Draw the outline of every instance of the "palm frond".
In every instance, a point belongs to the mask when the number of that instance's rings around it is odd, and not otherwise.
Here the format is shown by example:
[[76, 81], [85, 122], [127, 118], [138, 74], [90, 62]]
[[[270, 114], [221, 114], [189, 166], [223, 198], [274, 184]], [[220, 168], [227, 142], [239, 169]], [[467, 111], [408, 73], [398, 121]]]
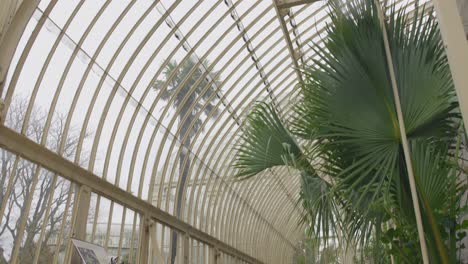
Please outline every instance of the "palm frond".
[[259, 173], [264, 170], [277, 166], [291, 166], [300, 170], [306, 168], [310, 170], [311, 166], [305, 158], [300, 148], [289, 132], [283, 125], [281, 121], [273, 107], [265, 103], [259, 103], [254, 106], [252, 110], [247, 117], [245, 128], [237, 147], [236, 145], [237, 153], [234, 163], [234, 167], [238, 169], [236, 177], [243, 178], [251, 177]]
[[[313, 154], [321, 157], [326, 165], [324, 173], [335, 180], [334, 190], [342, 195], [344, 207], [347, 211], [350, 235], [366, 239], [366, 230], [370, 230], [374, 222], [383, 212], [385, 191], [393, 184], [399, 184], [397, 199], [406, 204], [411, 204], [408, 187], [406, 168], [402, 157], [401, 138], [387, 66], [381, 28], [374, 2], [369, 0], [361, 1], [354, 0], [345, 2], [335, 1], [331, 3], [331, 22], [328, 26], [324, 47], [315, 44], [311, 47], [318, 56], [304, 72], [306, 79], [300, 90], [304, 100], [296, 107], [291, 132], [305, 140], [315, 140], [318, 147]], [[387, 27], [408, 138], [412, 141], [433, 142], [435, 137], [442, 142], [442, 153], [430, 157], [434, 159], [447, 156], [450, 139], [457, 135], [457, 125], [459, 118], [458, 107], [449, 70], [443, 50], [442, 43], [434, 18], [424, 16], [424, 9], [411, 21], [404, 10], [397, 11], [391, 6]], [[421, 181], [420, 191], [426, 193], [429, 186], [442, 188], [438, 190], [434, 189], [427, 202], [435, 209], [445, 202], [442, 184], [440, 163], [425, 167], [427, 178]], [[400, 204], [402, 208], [412, 217], [412, 207]], [[419, 159], [425, 160], [418, 148], [414, 147]], [[433, 151], [434, 147], [422, 149], [426, 151]], [[429, 169], [434, 175], [427, 173]]]
[[330, 184], [315, 175], [303, 171], [301, 174], [301, 182], [300, 201], [305, 212], [303, 222], [309, 226], [309, 235], [314, 237], [318, 243], [326, 247], [330, 242], [330, 241], [338, 236], [337, 232], [343, 228], [340, 216], [342, 214], [341, 209], [339, 196], [332, 192]]
[[[353, 0], [347, 1], [333, 0], [329, 2], [331, 21], [328, 25], [324, 45], [312, 44], [311, 48], [316, 56], [303, 71], [304, 82], [300, 84], [300, 99], [291, 116], [290, 129], [285, 127], [272, 107], [259, 102], [248, 117], [246, 129], [242, 135], [235, 163], [240, 178], [251, 177], [264, 170], [276, 166], [291, 166], [302, 172], [301, 197], [302, 203], [313, 231], [320, 235], [329, 234], [334, 227], [333, 220], [337, 220], [348, 237], [357, 240], [364, 246], [372, 235], [381, 231], [381, 225], [390, 218], [402, 231], [400, 243], [418, 244], [414, 229], [414, 215], [409, 187], [407, 169], [402, 146], [400, 130], [384, 47], [381, 25], [374, 0]], [[455, 139], [459, 133], [460, 113], [447, 61], [435, 18], [426, 14], [425, 6], [416, 10], [411, 19], [404, 8], [398, 10], [394, 4], [385, 12], [390, 19], [385, 20], [407, 135], [410, 142], [419, 195], [425, 216], [429, 221], [425, 222], [428, 244], [431, 249], [442, 257], [440, 261], [445, 262], [443, 239], [438, 230], [444, 206], [454, 201], [449, 192], [457, 189], [453, 183], [457, 176], [453, 152]], [[317, 157], [320, 161], [320, 175], [326, 175], [331, 181], [323, 181], [309, 163]], [[300, 147], [293, 136], [307, 143]], [[415, 254], [419, 256], [419, 248], [415, 247]]]

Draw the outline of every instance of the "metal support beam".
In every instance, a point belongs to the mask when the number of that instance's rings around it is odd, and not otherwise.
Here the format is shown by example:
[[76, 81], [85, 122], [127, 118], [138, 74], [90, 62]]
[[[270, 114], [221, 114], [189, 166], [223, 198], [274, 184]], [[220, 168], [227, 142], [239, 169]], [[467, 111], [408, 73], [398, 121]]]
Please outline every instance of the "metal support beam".
[[219, 250], [215, 247], [211, 247], [213, 248], [210, 248], [210, 264], [219, 264], [221, 263], [220, 258], [220, 254]]
[[[91, 191], [89, 187], [83, 186], [75, 185], [77, 195], [75, 201], [74, 205], [78, 207], [77, 212], [77, 218], [75, 222], [73, 237], [80, 240], [86, 240], [86, 230], [88, 213], [90, 205], [91, 197]], [[72, 248], [72, 257], [71, 264], [82, 264], [81, 258], [74, 248]]]
[[398, 89], [396, 75], [392, 58], [385, 22], [385, 16], [379, 1], [378, 0], [374, 0], [375, 4], [376, 5], [381, 26], [386, 58], [389, 71], [390, 79], [394, 97], [396, 110], [399, 124], [399, 127], [404, 155], [410, 188], [413, 206], [416, 220], [417, 228], [423, 261], [424, 264], [429, 264], [429, 257], [422, 220], [421, 212], [419, 202], [414, 173], [409, 144], [408, 142], [406, 129]]
[[116, 201], [142, 215], [146, 214], [151, 218], [182, 233], [188, 234], [193, 238], [213, 247], [215, 246], [225, 253], [238, 257], [244, 261], [251, 263], [263, 263], [257, 259], [244, 253], [206, 233], [194, 227], [150, 204], [146, 202], [90, 172], [33, 141], [9, 128], [0, 125], [0, 147], [12, 152], [66, 178], [73, 182], [90, 187], [92, 191], [111, 200]]
[[[285, 41], [286, 41], [289, 53], [293, 62], [294, 67], [299, 81], [302, 83], [303, 81], [302, 75], [298, 61], [299, 57], [298, 58], [298, 53], [293, 46], [293, 45], [286, 23], [284, 19], [285, 15], [289, 12], [282, 7], [280, 7], [280, 2], [284, 1], [285, 0], [279, 1], [281, 0], [274, 0], [275, 8], [277, 15], [283, 34]], [[306, 1], [294, 1], [297, 2], [308, 2]]]
[[23, 0], [0, 0], [0, 6], [3, 8], [0, 8], [0, 42], [2, 41], [4, 34], [7, 30], [17, 10], [21, 4]]
[[464, 121], [465, 127], [468, 127], [468, 77], [467, 73], [468, 65], [468, 46], [460, 15], [458, 11], [456, 0], [434, 0], [433, 2], [439, 24], [440, 31], [444, 42], [447, 56], [460, 106], [460, 110]]
[[151, 225], [152, 225], [151, 220], [148, 216], [144, 215], [146, 216], [143, 219], [143, 230], [141, 230], [140, 244], [139, 247], [139, 263], [148, 264], [149, 246], [150, 239]]
[[462, 22], [465, 33], [465, 35], [467, 38], [468, 40], [468, 0], [457, 0], [457, 3], [458, 9]]
[[277, 4], [278, 8], [284, 9], [282, 8], [288, 8], [300, 5], [309, 4], [317, 1], [319, 0], [276, 0], [276, 6]]
[[[1, 98], [0, 99], [0, 124], [4, 124], [6, 116], [6, 111], [7, 107], [5, 101]], [[3, 83], [4, 82], [0, 81], [0, 87], [1, 87], [2, 87]], [[0, 75], [2, 74], [1, 70], [1, 66], [0, 69]], [[1, 96], [1, 92], [0, 92], [0, 96]]]
[[183, 237], [183, 263], [185, 264], [189, 264], [190, 262], [190, 235], [188, 234], [184, 234]]
[[2, 32], [2, 36], [0, 44], [0, 97], [3, 93], [3, 88], [5, 84], [5, 80], [10, 63], [14, 55], [18, 43], [29, 20], [37, 6], [40, 0], [26, 0], [22, 2], [10, 24], [4, 28], [7, 32]]
[[78, 206], [77, 213], [77, 217], [73, 237], [82, 240], [86, 239], [86, 234], [87, 218], [90, 206], [91, 190], [88, 186], [81, 186], [75, 185], [76, 193], [80, 193], [76, 197], [75, 206]]
[[154, 221], [150, 220], [150, 227], [149, 229], [151, 241], [151, 247], [152, 251], [151, 253], [152, 259], [157, 259], [157, 263], [164, 263], [163, 256], [162, 258], [163, 255], [159, 249], [159, 244], [157, 240], [156, 233], [157, 229], [156, 228], [156, 224]]

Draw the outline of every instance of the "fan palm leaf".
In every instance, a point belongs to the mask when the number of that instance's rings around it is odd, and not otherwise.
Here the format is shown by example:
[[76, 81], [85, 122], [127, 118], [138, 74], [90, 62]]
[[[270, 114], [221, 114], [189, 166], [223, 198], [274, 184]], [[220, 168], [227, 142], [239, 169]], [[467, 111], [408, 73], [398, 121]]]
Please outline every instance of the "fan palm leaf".
[[[360, 215], [375, 215], [367, 204], [382, 201], [385, 187], [395, 182], [395, 176], [399, 177], [398, 184], [404, 184], [399, 189], [407, 189], [406, 170], [402, 157], [401, 138], [386, 61], [381, 30], [374, 1], [350, 1], [344, 4], [332, 4], [331, 23], [328, 28], [328, 34], [324, 47], [316, 46], [312, 47], [319, 56], [305, 72], [307, 77], [302, 89], [304, 100], [297, 108], [292, 131], [301, 138], [319, 140], [322, 154], [331, 169], [326, 173], [339, 180], [337, 186], [347, 196], [346, 200], [352, 210], [364, 210]], [[408, 138], [411, 142], [422, 138], [430, 142], [434, 138], [438, 139], [438, 146], [443, 145], [449, 146], [457, 132], [457, 105], [452, 82], [435, 21], [431, 18], [426, 19], [423, 12], [410, 22], [404, 12], [391, 9], [387, 26], [397, 80]], [[431, 225], [435, 241], [441, 252], [440, 238], [434, 221]], [[431, 208], [429, 201], [423, 198], [422, 205], [427, 204], [425, 212], [430, 220]], [[408, 190], [400, 190], [399, 195], [409, 195]], [[361, 232], [358, 225], [353, 228], [354, 234]], [[401, 200], [410, 201], [407, 197], [397, 197]], [[369, 220], [361, 223], [373, 223]], [[423, 157], [417, 155], [414, 159]]]
[[237, 147], [237, 154], [234, 162], [234, 166], [237, 170], [236, 177], [240, 179], [245, 179], [258, 174], [263, 171], [279, 166], [287, 166], [300, 172], [301, 180], [300, 204], [302, 204], [304, 211], [304, 217], [303, 221], [310, 226], [310, 232], [316, 235], [326, 244], [331, 237], [335, 236], [336, 228], [340, 219], [335, 218], [339, 209], [339, 199], [330, 191], [332, 186], [330, 182], [319, 176], [317, 172], [309, 162], [298, 144], [284, 126], [273, 106], [260, 102], [255, 105], [250, 113], [247, 117], [245, 128]]
[[254, 106], [246, 120], [246, 127], [239, 141], [243, 143], [238, 144], [236, 158], [233, 166], [238, 169], [236, 176], [240, 178], [246, 178], [251, 177], [267, 169], [277, 166], [291, 166], [300, 170], [313, 170], [299, 146], [290, 133], [283, 125], [278, 115], [272, 106], [268, 104], [260, 102]]
[[[399, 238], [399, 246], [417, 243], [418, 237], [414, 235], [415, 221], [399, 125], [384, 45], [381, 25], [374, 0], [363, 0], [339, 1], [329, 1], [331, 22], [327, 25], [327, 34], [322, 45], [312, 43], [311, 48], [317, 56], [303, 71], [304, 81], [299, 87], [301, 98], [291, 117], [290, 128], [286, 128], [271, 107], [261, 104], [252, 111], [236, 157], [240, 177], [251, 177], [268, 168], [285, 165], [294, 167], [302, 172], [301, 198], [311, 223], [318, 224], [325, 233], [333, 224], [328, 221], [334, 218], [342, 220], [348, 237], [366, 244], [374, 229], [377, 234], [382, 234], [382, 224], [389, 220], [404, 232]], [[422, 208], [426, 238], [435, 262], [448, 263], [446, 242], [441, 225], [444, 216], [443, 207], [451, 203], [451, 192], [447, 186], [452, 186], [458, 170], [453, 150], [459, 130], [460, 116], [456, 97], [443, 45], [434, 17], [426, 15], [424, 7], [414, 12], [414, 17], [409, 18], [405, 9], [398, 10], [393, 6], [386, 11], [389, 18], [385, 21], [406, 130], [412, 156], [419, 200]], [[320, 160], [320, 178], [309, 162], [317, 158]], [[295, 143], [304, 141], [310, 143], [300, 147]], [[325, 178], [330, 181], [315, 182]], [[326, 211], [319, 206], [327, 207]]]

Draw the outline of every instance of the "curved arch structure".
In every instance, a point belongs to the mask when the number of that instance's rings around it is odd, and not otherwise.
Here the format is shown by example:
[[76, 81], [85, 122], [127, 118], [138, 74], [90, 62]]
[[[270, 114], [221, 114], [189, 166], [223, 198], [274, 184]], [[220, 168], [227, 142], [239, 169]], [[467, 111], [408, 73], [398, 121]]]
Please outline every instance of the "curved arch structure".
[[[174, 255], [181, 264], [192, 258], [195, 263], [222, 260], [228, 263], [290, 263], [304, 232], [300, 224], [303, 211], [297, 206], [299, 179], [293, 172], [283, 169], [269, 170], [252, 179], [239, 182], [232, 177], [235, 172], [230, 165], [237, 136], [242, 130], [244, 118], [256, 100], [271, 100], [281, 113], [287, 113], [294, 102], [296, 84], [302, 80], [300, 70], [306, 60], [314, 55], [307, 45], [311, 41], [319, 42], [325, 32], [326, 10], [322, 1], [258, 1], [236, 0], [214, 1], [171, 1], [163, 0], [89, 1], [25, 0], [21, 1], [2, 1], [9, 7], [1, 10], [0, 91], [3, 109], [0, 143], [9, 157], [1, 210], [6, 213], [16, 191], [16, 179], [22, 166], [33, 168], [28, 187], [32, 193], [23, 197], [24, 213], [15, 218], [18, 229], [16, 240], [6, 254], [16, 264], [21, 258], [20, 250], [30, 236], [28, 217], [37, 206], [37, 190], [49, 177], [53, 187], [44, 204], [44, 211], [34, 241], [44, 241], [52, 228], [54, 241], [35, 245], [32, 256], [37, 262], [45, 247], [51, 248], [54, 264], [61, 258], [72, 259], [74, 254], [68, 238], [76, 237], [100, 244], [116, 255], [127, 254], [130, 262], [143, 263], [149, 258], [169, 262]], [[64, 212], [63, 219], [54, 226], [47, 225], [55, 207]], [[61, 182], [67, 187], [62, 204], [54, 204]], [[395, 1], [399, 4], [412, 5], [413, 1]]]

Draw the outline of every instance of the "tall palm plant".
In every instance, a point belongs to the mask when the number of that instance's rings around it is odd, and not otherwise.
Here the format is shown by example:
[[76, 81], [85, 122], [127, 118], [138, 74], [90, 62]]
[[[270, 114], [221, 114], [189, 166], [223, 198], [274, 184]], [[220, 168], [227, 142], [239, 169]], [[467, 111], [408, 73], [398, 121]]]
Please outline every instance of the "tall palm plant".
[[[304, 82], [300, 86], [300, 102], [293, 110], [286, 128], [272, 107], [260, 102], [248, 116], [245, 131], [238, 145], [238, 150], [234, 165], [238, 170], [237, 176], [243, 178], [254, 176], [261, 171], [276, 166], [289, 166], [298, 170], [302, 180], [301, 199], [313, 235], [325, 238], [324, 242], [339, 229], [345, 230], [346, 240], [358, 240], [362, 248], [373, 237], [387, 245], [386, 250], [397, 262], [418, 261], [414, 256], [420, 256], [415, 220], [401, 138], [377, 8], [373, 0], [329, 1], [330, 20], [323, 46], [313, 43], [311, 47], [318, 56], [304, 71]], [[449, 69], [435, 19], [423, 8], [415, 10], [413, 19], [409, 17], [405, 9], [397, 10], [392, 6], [385, 11], [389, 14], [385, 22], [400, 95], [407, 135], [410, 144], [419, 200], [422, 208], [426, 241], [434, 263], [456, 263], [456, 226], [461, 210], [460, 200], [467, 188], [460, 184], [459, 156], [460, 116]]]
[[[212, 117], [216, 117], [218, 111], [215, 108], [217, 100], [215, 87], [218, 83], [217, 79], [209, 81], [209, 77], [217, 76], [216, 72], [208, 74], [201, 69], [209, 69], [209, 63], [205, 61], [199, 64], [195, 58], [190, 57], [180, 66], [175, 60], [169, 62], [165, 68], [164, 72], [163, 80], [159, 80], [154, 83], [153, 88], [161, 93], [162, 100], [171, 101], [171, 106], [177, 114], [179, 123], [177, 136], [180, 143], [181, 147], [189, 150], [192, 138], [201, 128], [202, 120], [199, 115], [200, 111], [207, 114], [213, 111]], [[176, 200], [175, 211], [176, 217], [181, 218], [181, 213], [183, 196], [191, 162], [189, 151], [180, 151], [178, 156], [179, 162], [179, 183], [176, 193]], [[174, 263], [177, 252], [177, 233], [173, 230], [171, 240], [171, 263]]]

